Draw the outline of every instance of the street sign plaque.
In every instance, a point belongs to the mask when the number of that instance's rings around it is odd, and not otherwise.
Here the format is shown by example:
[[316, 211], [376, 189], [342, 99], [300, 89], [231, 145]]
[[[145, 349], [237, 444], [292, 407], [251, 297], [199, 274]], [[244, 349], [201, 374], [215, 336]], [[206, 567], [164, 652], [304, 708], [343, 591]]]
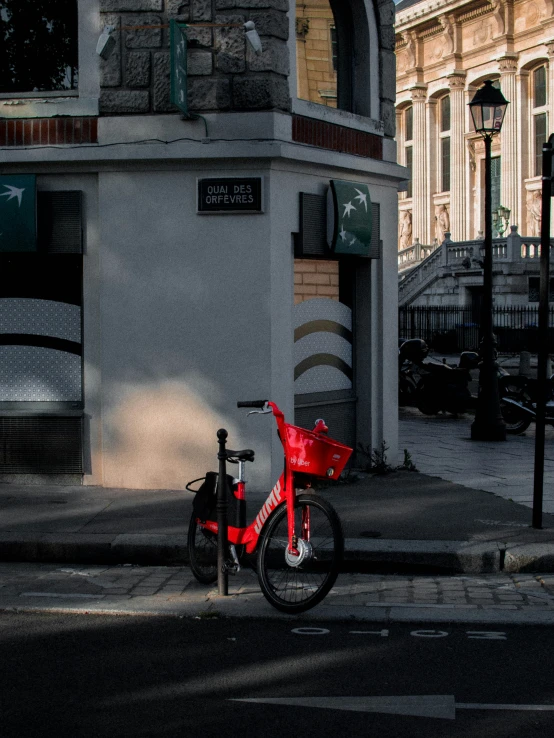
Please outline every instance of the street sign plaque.
[[234, 178], [224, 178], [198, 179], [198, 189], [197, 212], [205, 214], [210, 213], [263, 213], [262, 182], [262, 177]]

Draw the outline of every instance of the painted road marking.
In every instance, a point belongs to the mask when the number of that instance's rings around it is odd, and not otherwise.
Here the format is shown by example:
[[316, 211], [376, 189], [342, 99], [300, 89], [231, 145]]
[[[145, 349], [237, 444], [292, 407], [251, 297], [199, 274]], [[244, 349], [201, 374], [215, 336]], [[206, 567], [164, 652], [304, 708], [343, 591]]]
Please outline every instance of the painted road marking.
[[292, 633], [303, 635], [325, 635], [331, 632], [327, 629], [323, 628], [311, 627], [301, 627], [299, 628], [292, 629]]
[[507, 636], [505, 632], [485, 631], [466, 631], [467, 635], [469, 639], [494, 640], [507, 640]]
[[263, 698], [239, 699], [234, 701], [274, 704], [281, 705], [341, 710], [347, 711], [402, 715], [422, 717], [430, 717], [455, 720], [455, 702], [453, 696], [430, 695], [432, 696], [409, 696], [397, 697], [393, 696], [373, 697], [333, 697]]
[[446, 631], [432, 630], [416, 630], [410, 632], [410, 635], [415, 637], [430, 638], [441, 638], [446, 637], [450, 634]]
[[229, 701], [258, 703], [360, 712], [388, 714], [456, 720], [456, 709], [466, 710], [525, 711], [554, 711], [554, 705], [474, 703], [457, 703], [453, 695], [421, 695], [419, 696], [337, 697], [312, 697], [272, 698], [252, 698], [234, 699]]
[[[466, 631], [467, 639], [474, 639], [503, 641], [507, 640], [507, 633], [504, 631]], [[446, 631], [432, 630], [416, 630], [410, 632], [410, 636], [421, 638], [443, 638], [452, 634]], [[380, 630], [350, 630], [348, 634], [357, 635], [373, 635], [383, 637], [389, 637], [390, 633], [390, 629], [382, 629]]]
[[378, 631], [364, 630], [359, 631], [355, 630], [349, 631], [350, 634], [361, 635], [377, 635], [383, 637], [389, 637], [389, 629], [383, 629]]

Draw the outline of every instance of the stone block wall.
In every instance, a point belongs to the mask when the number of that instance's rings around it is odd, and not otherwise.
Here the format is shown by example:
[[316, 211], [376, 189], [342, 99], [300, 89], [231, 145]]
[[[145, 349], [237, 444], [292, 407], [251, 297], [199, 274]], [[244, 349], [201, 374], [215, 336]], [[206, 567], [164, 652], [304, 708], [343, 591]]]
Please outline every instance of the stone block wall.
[[375, 0], [376, 17], [379, 37], [380, 77], [380, 99], [381, 119], [384, 125], [384, 132], [386, 136], [394, 137], [396, 132], [396, 114], [395, 110], [396, 92], [396, 67], [395, 44], [395, 5], [393, 0]]
[[247, 44], [244, 29], [240, 27], [189, 27], [188, 32], [188, 94], [189, 110], [196, 113], [230, 111], [267, 110], [273, 109], [289, 111], [291, 107], [288, 87], [289, 55], [287, 44], [289, 0], [100, 0], [101, 24], [114, 26], [117, 44], [109, 60], [101, 60], [101, 83], [100, 112], [104, 115], [177, 113], [177, 109], [170, 103], [170, 67], [169, 28], [124, 29], [130, 26], [165, 26], [172, 19], [187, 23], [241, 24], [253, 20], [263, 43], [263, 53], [257, 56]]

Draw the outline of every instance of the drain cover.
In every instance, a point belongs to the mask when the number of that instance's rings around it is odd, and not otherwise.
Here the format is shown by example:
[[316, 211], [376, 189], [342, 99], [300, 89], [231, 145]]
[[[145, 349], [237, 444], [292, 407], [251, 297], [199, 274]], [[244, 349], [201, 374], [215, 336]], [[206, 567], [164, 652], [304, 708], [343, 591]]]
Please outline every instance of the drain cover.
[[360, 537], [369, 538], [377, 538], [381, 537], [381, 533], [376, 531], [364, 531], [359, 534]]

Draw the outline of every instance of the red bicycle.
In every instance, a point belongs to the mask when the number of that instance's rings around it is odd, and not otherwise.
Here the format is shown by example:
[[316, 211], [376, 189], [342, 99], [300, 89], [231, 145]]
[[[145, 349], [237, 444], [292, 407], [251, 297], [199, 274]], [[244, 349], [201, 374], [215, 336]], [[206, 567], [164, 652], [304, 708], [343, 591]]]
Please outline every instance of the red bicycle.
[[[285, 455], [284, 470], [252, 523], [247, 526], [245, 511], [246, 499], [245, 465], [254, 460], [254, 451], [248, 449], [239, 451], [225, 450], [227, 461], [238, 464], [238, 477], [227, 475], [229, 507], [228, 539], [229, 543], [227, 571], [239, 572], [244, 554], [255, 560], [261, 590], [268, 601], [277, 609], [291, 614], [303, 612], [321, 602], [336, 581], [343, 555], [344, 541], [340, 519], [330, 503], [310, 491], [312, 478], [337, 479], [351, 455], [352, 449], [327, 437], [327, 425], [319, 419], [312, 431], [286, 423], [284, 415], [275, 403], [266, 401], [237, 402], [238, 407], [256, 408], [249, 414], [273, 414]], [[187, 484], [187, 489], [196, 493], [188, 534], [188, 550], [191, 569], [198, 582], [209, 584], [218, 578], [217, 553], [216, 487], [218, 474], [210, 471], [206, 476]], [[204, 482], [198, 491], [189, 486], [200, 481]]]

